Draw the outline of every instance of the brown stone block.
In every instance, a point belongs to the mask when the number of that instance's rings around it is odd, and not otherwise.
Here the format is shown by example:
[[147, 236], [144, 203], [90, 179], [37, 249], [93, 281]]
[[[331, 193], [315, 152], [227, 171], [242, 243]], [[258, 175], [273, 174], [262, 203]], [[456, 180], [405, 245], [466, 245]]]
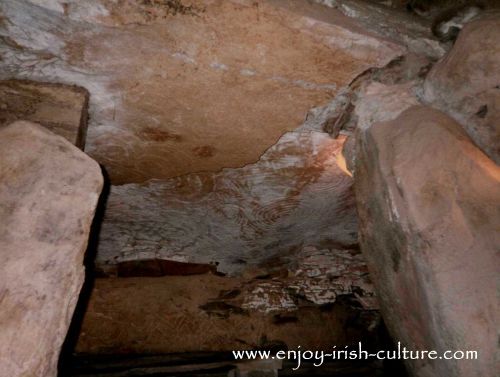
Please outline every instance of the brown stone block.
[[80, 149], [84, 150], [87, 128], [87, 113], [89, 93], [82, 87], [51, 83], [46, 83], [24, 80], [6, 80], [0, 82], [0, 128], [18, 120], [29, 120], [40, 124], [57, 134], [63, 137]]

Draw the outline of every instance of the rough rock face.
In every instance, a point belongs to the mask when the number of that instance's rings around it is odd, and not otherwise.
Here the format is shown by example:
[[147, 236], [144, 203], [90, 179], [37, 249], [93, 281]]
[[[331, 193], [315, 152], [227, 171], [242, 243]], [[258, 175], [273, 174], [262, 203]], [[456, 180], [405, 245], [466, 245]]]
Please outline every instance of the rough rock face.
[[[334, 113], [324, 112], [321, 122], [307, 111], [325, 104], [366, 70], [383, 66], [407, 51], [405, 33], [384, 35], [366, 30], [364, 24], [336, 9], [329, 9], [313, 2], [273, 0], [259, 1], [193, 1], [191, 7], [172, 8], [167, 1], [115, 0], [5, 0], [0, 3], [2, 18], [0, 25], [0, 78], [26, 78], [83, 85], [90, 92], [89, 125], [86, 151], [104, 165], [113, 182], [100, 238], [96, 265], [102, 273], [123, 276], [192, 274], [186, 285], [198, 278], [198, 273], [217, 270], [239, 280], [242, 292], [236, 302], [225, 303], [258, 316], [271, 316], [279, 313], [336, 303], [339, 297], [354, 296], [368, 312], [376, 307], [373, 291], [357, 246], [357, 228], [351, 177], [339, 168], [336, 161], [344, 139], [333, 140], [324, 130], [323, 121]], [[129, 316], [137, 321], [137, 334], [154, 334], [154, 324], [168, 332], [170, 324], [144, 317], [139, 309]], [[104, 330], [96, 326], [96, 348], [114, 350], [101, 335], [129, 330], [123, 321], [113, 326], [108, 323]], [[124, 293], [122, 304], [110, 299], [88, 315], [93, 319], [105, 308], [132, 305], [133, 301]], [[206, 328], [227, 329], [224, 324], [206, 321], [206, 310], [196, 310]], [[411, 25], [411, 34], [430, 36], [425, 25]], [[144, 352], [156, 340], [150, 338], [136, 347]], [[147, 308], [157, 298], [150, 294], [140, 302]], [[123, 349], [134, 340], [128, 337], [118, 346]], [[195, 340], [188, 344], [184, 349], [197, 350]], [[297, 333], [305, 329], [306, 320], [296, 327]], [[219, 343], [229, 347], [227, 339], [235, 340], [228, 335]], [[312, 337], [320, 338], [320, 322]], [[180, 313], [179, 321], [186, 320], [186, 313]], [[215, 330], [211, 341], [222, 335]], [[213, 312], [212, 302], [206, 309]]]
[[323, 4], [338, 10], [346, 16], [355, 19], [358, 24], [362, 25], [365, 29], [382, 36], [384, 36], [405, 46], [410, 52], [436, 59], [442, 57], [448, 47], [438, 41], [431, 33], [431, 21], [424, 18], [418, 17], [406, 11], [406, 7], [399, 4], [394, 4], [396, 9], [391, 9], [389, 1], [343, 0], [316, 0], [316, 2]]
[[17, 122], [0, 130], [0, 254], [2, 261], [0, 269], [0, 368], [2, 376], [55, 376], [60, 348], [65, 337], [84, 278], [83, 257], [95, 208], [102, 186], [102, 176], [98, 164], [61, 137], [55, 135], [38, 125], [27, 122]]
[[476, 21], [467, 24], [461, 32], [453, 48], [448, 55], [434, 66], [427, 77], [424, 87], [424, 100], [431, 105], [440, 109], [447, 113], [463, 125], [465, 129], [474, 142], [498, 164], [500, 163], [500, 50], [498, 42], [500, 35], [500, 13], [494, 12]]
[[194, 174], [162, 181], [151, 181], [146, 184], [130, 184], [112, 187], [101, 231], [96, 263], [97, 269], [106, 275], [131, 276], [185, 275], [214, 271], [234, 276], [243, 276], [247, 282], [256, 276], [276, 275], [288, 270], [283, 278], [271, 282], [263, 280], [250, 291], [240, 306], [263, 311], [296, 310], [298, 306], [291, 297], [290, 292], [318, 305], [335, 303], [338, 295], [350, 295], [357, 292], [362, 305], [370, 310], [376, 307], [365, 265], [357, 250], [357, 224], [351, 178], [337, 164], [337, 157], [342, 147], [343, 138], [333, 139], [327, 134], [314, 129], [319, 125], [312, 118], [299, 131], [286, 134], [254, 164], [238, 169], [226, 169], [219, 173]]
[[393, 121], [376, 123], [370, 127], [358, 130], [355, 187], [360, 219], [360, 233], [363, 252], [367, 259], [380, 301], [383, 316], [395, 339], [399, 340], [412, 350], [478, 350], [480, 361], [412, 360], [410, 366], [414, 376], [492, 376], [496, 375], [495, 356], [497, 349], [497, 318], [496, 283], [498, 275], [499, 257], [498, 253], [500, 217], [500, 168], [478, 149], [455, 121], [439, 111], [418, 105], [405, 111]]
[[[373, 123], [391, 120], [397, 117], [400, 113], [409, 108], [419, 104], [416, 94], [418, 90], [418, 80], [413, 80], [397, 84], [390, 82], [386, 84], [381, 82], [368, 80], [356, 94], [356, 105], [353, 110], [351, 118], [355, 124], [355, 128], [363, 130], [369, 128]], [[346, 168], [351, 174], [355, 174], [356, 158], [356, 134], [354, 129], [350, 134], [343, 146], [342, 154], [346, 162]]]
[[[283, 275], [282, 269], [280, 279], [263, 279], [247, 284], [252, 287], [247, 292], [242, 304], [243, 308], [254, 309], [267, 313], [277, 311], [296, 310], [300, 308], [300, 298], [310, 303], [321, 305], [336, 303], [338, 296], [354, 295], [359, 302], [360, 306], [367, 310], [379, 309], [375, 296], [373, 287], [368, 275], [367, 267], [359, 250], [351, 250], [319, 249], [313, 246], [306, 246], [297, 253], [294, 260]], [[276, 292], [275, 296], [270, 292]]]
[[41, 83], [23, 80], [6, 80], [0, 82], [0, 127], [8, 125], [16, 120], [28, 120], [42, 125], [58, 135], [62, 136], [81, 149], [84, 149], [87, 130], [88, 104], [88, 93], [84, 88], [59, 84]]
[[195, 1], [192, 9], [173, 10], [162, 1], [62, 0], [40, 1], [30, 0], [5, 0], [0, 3], [3, 21], [0, 25], [1, 78], [17, 77], [82, 85], [90, 92], [90, 119], [86, 151], [106, 168], [114, 183], [140, 183], [154, 178], [161, 179], [199, 171], [217, 171], [225, 167], [236, 167], [255, 162], [284, 133], [298, 127], [309, 109], [327, 102], [339, 90], [368, 68], [382, 66], [405, 51], [403, 45], [367, 31], [337, 10], [306, 2], [274, 0], [266, 1]]
[[[239, 278], [222, 277], [209, 274], [192, 276], [179, 276], [97, 279], [84, 320], [76, 351], [83, 354], [158, 353], [211, 351], [230, 351], [234, 349], [253, 349], [274, 345], [280, 348], [291, 347], [330, 349], [332, 345], [342, 345], [361, 340], [373, 339], [370, 327], [378, 313], [352, 309], [347, 301], [321, 307], [308, 302], [305, 298], [293, 297], [283, 289], [283, 279], [277, 277], [273, 279], [249, 281]], [[267, 303], [266, 309], [253, 305], [255, 303]]]
[[101, 232], [97, 262], [101, 268], [126, 260], [159, 258], [194, 263], [217, 263], [219, 271], [231, 274], [239, 273], [250, 266], [268, 266], [271, 260], [285, 264], [302, 245], [322, 245], [335, 248], [349, 248], [357, 243], [357, 227], [351, 178], [336, 165], [336, 154], [340, 152], [342, 141], [330, 138], [326, 133], [311, 131], [286, 133], [258, 162], [239, 169], [226, 169], [219, 173], [192, 174], [163, 181], [151, 181], [146, 184], [130, 184], [112, 187]]
[[376, 82], [371, 82], [365, 87], [360, 95], [360, 98], [355, 109], [355, 113], [357, 120], [357, 127], [364, 130], [370, 127], [373, 123], [391, 120], [397, 117], [400, 113], [408, 108], [416, 105], [419, 103], [414, 94], [415, 82], [411, 82], [395, 85], [387, 85]]

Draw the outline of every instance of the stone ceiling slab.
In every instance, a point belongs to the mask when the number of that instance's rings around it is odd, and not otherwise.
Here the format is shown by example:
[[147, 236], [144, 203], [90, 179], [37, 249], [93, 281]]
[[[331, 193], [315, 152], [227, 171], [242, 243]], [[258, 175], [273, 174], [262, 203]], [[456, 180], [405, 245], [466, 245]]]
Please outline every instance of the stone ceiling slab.
[[86, 86], [91, 95], [87, 152], [105, 166], [113, 182], [117, 184], [167, 178], [198, 171], [217, 171], [225, 167], [238, 167], [254, 162], [285, 133], [300, 125], [308, 109], [326, 103], [342, 87], [368, 68], [385, 64], [404, 51], [403, 47], [367, 32], [335, 9], [293, 1], [197, 1], [191, 12], [180, 11], [174, 15], [162, 2], [131, 0], [116, 1], [94, 0], [89, 2], [63, 1], [39, 2], [31, 0], [5, 0], [0, 6], [5, 21], [0, 24], [1, 46], [3, 76], [42, 79]]

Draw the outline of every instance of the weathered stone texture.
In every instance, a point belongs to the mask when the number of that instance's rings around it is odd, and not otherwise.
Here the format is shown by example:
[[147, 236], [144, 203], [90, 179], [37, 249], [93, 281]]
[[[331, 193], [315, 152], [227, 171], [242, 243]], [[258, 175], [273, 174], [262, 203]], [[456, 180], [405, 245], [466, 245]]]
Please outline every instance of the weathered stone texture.
[[337, 10], [302, 1], [195, 1], [195, 16], [188, 12], [171, 13], [163, 2], [94, 0], [88, 2], [53, 0], [49, 2], [30, 0], [3, 0], [0, 6], [4, 22], [0, 23], [1, 78], [25, 78], [82, 85], [90, 92], [90, 119], [86, 151], [107, 169], [114, 184], [139, 183], [152, 179], [162, 179], [199, 171], [217, 171], [226, 167], [240, 167], [255, 161], [286, 132], [299, 127], [308, 109], [326, 103], [339, 90], [368, 68], [382, 66], [405, 51], [404, 46], [368, 32]]
[[274, 260], [274, 265], [286, 265], [291, 255], [303, 245], [323, 245], [335, 248], [349, 248], [357, 243], [357, 227], [351, 178], [337, 166], [336, 157], [342, 146], [342, 140], [331, 139], [325, 132], [289, 132], [257, 162], [240, 169], [226, 169], [219, 173], [192, 174], [164, 181], [154, 180], [142, 185], [132, 184], [112, 186], [102, 227], [96, 262], [102, 269], [129, 260], [160, 258], [193, 263], [217, 263], [219, 271], [230, 274], [237, 274], [252, 266], [270, 266], [269, 261]]
[[0, 128], [8, 125], [17, 120], [28, 120], [42, 125], [56, 134], [64, 137], [70, 142], [83, 150], [85, 146], [85, 140], [87, 131], [88, 103], [88, 93], [84, 88], [60, 84], [42, 83], [24, 80], [6, 80], [0, 82]]
[[394, 120], [376, 123], [365, 129], [358, 130], [355, 187], [360, 225], [361, 245], [379, 296], [383, 316], [395, 339], [414, 350], [478, 350], [479, 361], [461, 360], [412, 360], [409, 364], [414, 375], [420, 377], [443, 376], [496, 376], [496, 366], [498, 305], [496, 287], [499, 275], [500, 215], [500, 168], [475, 146], [468, 136], [454, 120], [441, 112], [427, 107], [415, 106], [405, 111]]
[[[163, 353], [213, 351], [230, 351], [234, 349], [254, 349], [273, 345], [280, 348], [291, 347], [328, 349], [333, 345], [347, 344], [355, 340], [374, 338], [369, 328], [377, 313], [365, 318], [363, 313], [350, 307], [345, 301], [322, 307], [314, 305], [303, 298], [303, 304], [296, 307], [299, 297], [283, 301], [284, 292], [281, 278], [251, 281], [242, 279], [203, 274], [192, 276], [168, 276], [152, 278], [118, 278], [96, 279], [95, 286], [83, 324], [76, 351], [89, 354]], [[258, 307], [242, 305], [248, 299], [257, 294], [274, 305], [269, 312]], [[276, 289], [263, 287], [264, 283]], [[290, 303], [291, 307], [285, 307], [285, 303]]]
[[[356, 94], [356, 105], [353, 110], [351, 116], [354, 120], [355, 128], [363, 130], [367, 129], [374, 123], [391, 120], [395, 118], [405, 110], [411, 107], [420, 104], [415, 94], [418, 87], [418, 81], [411, 81], [398, 84], [394, 84], [391, 79], [389, 84], [368, 80], [361, 85], [361, 87]], [[342, 151], [342, 155], [345, 159], [345, 164], [346, 168], [351, 174], [355, 173], [356, 159], [356, 134], [354, 129], [344, 144]]]
[[83, 258], [95, 209], [102, 186], [102, 176], [98, 164], [64, 139], [33, 123], [18, 121], [0, 130], [0, 253], [1, 261], [0, 268], [0, 375], [9, 377], [42, 376], [55, 376], [60, 347], [66, 335], [84, 278]]
[[498, 164], [500, 163], [500, 49], [498, 41], [500, 40], [500, 12], [494, 12], [466, 25], [461, 32], [453, 48], [448, 55], [434, 66], [427, 77], [424, 87], [424, 100], [432, 106], [441, 109], [460, 123], [478, 146]]
[[352, 18], [359, 25], [369, 32], [389, 39], [405, 46], [407, 50], [418, 55], [431, 57], [435, 59], [443, 56], [446, 51], [447, 46], [439, 42], [431, 33], [431, 20], [421, 17], [417, 17], [406, 10], [406, 7], [396, 7], [397, 9], [392, 9], [387, 6], [389, 2], [385, 1], [347, 0], [315, 0], [317, 2], [339, 10], [346, 16]]

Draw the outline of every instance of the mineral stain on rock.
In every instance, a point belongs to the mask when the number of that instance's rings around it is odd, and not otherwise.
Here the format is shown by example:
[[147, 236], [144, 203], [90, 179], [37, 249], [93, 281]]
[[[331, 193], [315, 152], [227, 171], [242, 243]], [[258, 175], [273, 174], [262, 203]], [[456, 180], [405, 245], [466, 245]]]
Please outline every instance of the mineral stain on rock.
[[147, 127], [142, 129], [137, 132], [138, 137], [139, 137], [145, 141], [158, 142], [178, 142], [182, 141], [182, 136], [168, 131], [160, 128], [151, 127]]
[[198, 15], [201, 11], [202, 13], [204, 8], [193, 5], [186, 5], [180, 0], [139, 0], [142, 4], [148, 7], [145, 12], [151, 17], [153, 17], [154, 11], [160, 10], [165, 15], [172, 15], [174, 16], [178, 14], [183, 15], [188, 15], [193, 16]]
[[203, 145], [205, 146], [200, 146], [193, 148], [193, 153], [197, 156], [201, 158], [207, 158], [212, 157], [214, 156], [216, 152], [215, 148], [209, 145]]

